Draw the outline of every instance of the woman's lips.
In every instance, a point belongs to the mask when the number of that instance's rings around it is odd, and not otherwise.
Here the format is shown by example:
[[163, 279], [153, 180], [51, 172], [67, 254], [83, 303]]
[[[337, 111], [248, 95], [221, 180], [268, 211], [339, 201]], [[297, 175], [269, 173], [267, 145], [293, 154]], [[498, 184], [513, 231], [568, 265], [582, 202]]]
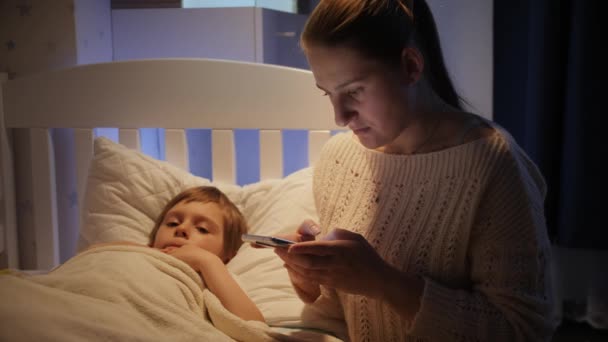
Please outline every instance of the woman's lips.
[[363, 134], [368, 132], [369, 131], [369, 127], [364, 127], [362, 128], [352, 129], [353, 133], [355, 133], [357, 135]]

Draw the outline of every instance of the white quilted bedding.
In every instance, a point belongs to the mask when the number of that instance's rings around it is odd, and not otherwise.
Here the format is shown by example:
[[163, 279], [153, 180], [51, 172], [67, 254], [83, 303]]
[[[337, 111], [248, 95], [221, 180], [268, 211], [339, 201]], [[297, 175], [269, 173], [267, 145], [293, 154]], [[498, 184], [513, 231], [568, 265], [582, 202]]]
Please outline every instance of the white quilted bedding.
[[[304, 219], [317, 219], [312, 192], [312, 168], [303, 169], [283, 179], [264, 181], [243, 187], [212, 182], [207, 179], [195, 176], [168, 163], [156, 160], [104, 138], [98, 138], [95, 142], [94, 158], [90, 167], [82, 219], [83, 224], [79, 245], [80, 249], [94, 243], [124, 240], [140, 243], [146, 243], [155, 218], [169, 199], [182, 190], [196, 185], [213, 185], [221, 189], [241, 210], [249, 223], [251, 233], [269, 235], [293, 232]], [[307, 314], [303, 315], [305, 305], [298, 298], [290, 284], [289, 279], [280, 259], [269, 249], [255, 249], [245, 244], [228, 265], [229, 269], [263, 314], [268, 324], [275, 327], [318, 329], [339, 334], [343, 331], [343, 323], [332, 321], [315, 311], [306, 310]], [[318, 333], [312, 333], [313, 340], [321, 338]], [[332, 339], [328, 334], [324, 338]]]

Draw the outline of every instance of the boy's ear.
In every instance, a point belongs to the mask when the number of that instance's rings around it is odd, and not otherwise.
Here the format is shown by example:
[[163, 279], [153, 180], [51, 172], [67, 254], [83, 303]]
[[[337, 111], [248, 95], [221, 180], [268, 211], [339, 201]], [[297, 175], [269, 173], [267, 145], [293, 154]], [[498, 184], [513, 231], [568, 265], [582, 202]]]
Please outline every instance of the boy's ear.
[[417, 48], [413, 47], [406, 47], [402, 49], [401, 58], [401, 66], [403, 74], [403, 80], [406, 85], [412, 85], [419, 81], [422, 76], [424, 69], [424, 59], [421, 53]]

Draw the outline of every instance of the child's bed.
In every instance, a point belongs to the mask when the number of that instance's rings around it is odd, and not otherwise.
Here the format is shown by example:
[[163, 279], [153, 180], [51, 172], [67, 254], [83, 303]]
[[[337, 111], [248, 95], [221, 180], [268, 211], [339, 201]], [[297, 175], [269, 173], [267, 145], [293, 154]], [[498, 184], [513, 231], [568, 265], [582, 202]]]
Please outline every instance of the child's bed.
[[[306, 153], [311, 164], [335, 127], [330, 102], [316, 89], [311, 72], [268, 65], [201, 59], [167, 59], [134, 61], [81, 66], [3, 82], [0, 95], [1, 137], [0, 259], [11, 268], [49, 270], [67, 258], [59, 255], [62, 241], [77, 238], [64, 225], [78, 226], [78, 250], [97, 242], [124, 240], [145, 243], [154, 218], [167, 200], [182, 189], [195, 185], [211, 183], [226, 192], [247, 217], [253, 233], [274, 234], [293, 231], [302, 220], [316, 217], [311, 190], [312, 174], [309, 166], [283, 178], [283, 156], [292, 152], [283, 151], [281, 131], [294, 129], [307, 131], [307, 148], [298, 148], [299, 153]], [[295, 294], [280, 261], [270, 249], [254, 249], [245, 244], [228, 266], [260, 309], [273, 329], [292, 336], [320, 340], [332, 338], [329, 332], [337, 333], [338, 325], [313, 311], [306, 310]], [[234, 129], [259, 129], [259, 149], [260, 181], [244, 186], [235, 185], [236, 170], [234, 140]], [[212, 179], [197, 177], [188, 172], [189, 157], [196, 153], [197, 146], [188, 146], [186, 128], [211, 128], [212, 156], [210, 160]], [[139, 128], [164, 127], [166, 162], [151, 158], [140, 151]], [[94, 139], [98, 127], [117, 127], [120, 145], [105, 138]], [[53, 133], [54, 128], [69, 128], [59, 140]], [[75, 218], [65, 217], [71, 211], [81, 212]]]

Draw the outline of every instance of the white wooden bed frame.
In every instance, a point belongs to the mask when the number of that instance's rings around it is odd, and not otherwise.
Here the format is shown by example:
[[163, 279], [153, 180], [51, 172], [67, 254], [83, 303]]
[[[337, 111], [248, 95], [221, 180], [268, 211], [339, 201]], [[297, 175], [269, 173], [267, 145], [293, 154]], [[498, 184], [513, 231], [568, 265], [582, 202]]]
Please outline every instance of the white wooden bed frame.
[[[8, 81], [4, 74], [0, 96], [1, 172], [0, 195], [0, 250], [10, 268], [19, 268], [19, 255], [35, 259], [35, 268], [50, 269], [59, 263], [58, 248], [59, 237], [55, 176], [56, 172], [66, 172], [55, 162], [50, 128], [73, 128], [74, 134], [78, 204], [82, 201], [89, 162], [92, 156], [93, 129], [99, 127], [119, 127], [119, 142], [131, 148], [140, 149], [138, 127], [166, 128], [166, 160], [188, 170], [188, 152], [185, 128], [212, 128], [212, 172], [214, 181], [235, 182], [235, 161], [233, 129], [260, 129], [260, 179], [282, 178], [282, 129], [303, 129], [309, 131], [309, 162], [314, 161], [322, 145], [330, 137], [330, 130], [336, 129], [331, 106], [314, 85], [314, 79], [309, 71], [269, 65], [217, 60], [193, 59], [157, 59], [87, 65], [43, 73]], [[17, 216], [15, 190], [31, 207], [33, 219], [19, 220]], [[17, 153], [24, 162], [14, 166], [14, 157]]]

